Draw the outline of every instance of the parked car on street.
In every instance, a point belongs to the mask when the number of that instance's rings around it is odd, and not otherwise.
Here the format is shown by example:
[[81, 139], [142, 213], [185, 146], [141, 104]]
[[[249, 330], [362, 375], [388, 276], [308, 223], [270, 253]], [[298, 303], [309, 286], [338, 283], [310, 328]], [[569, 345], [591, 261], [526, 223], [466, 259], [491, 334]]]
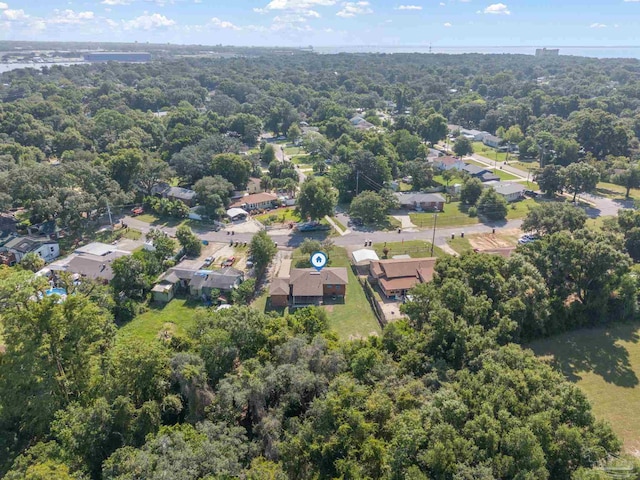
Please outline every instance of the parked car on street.
[[135, 216], [140, 215], [144, 213], [144, 211], [143, 207], [134, 207], [131, 211], [132, 216]]

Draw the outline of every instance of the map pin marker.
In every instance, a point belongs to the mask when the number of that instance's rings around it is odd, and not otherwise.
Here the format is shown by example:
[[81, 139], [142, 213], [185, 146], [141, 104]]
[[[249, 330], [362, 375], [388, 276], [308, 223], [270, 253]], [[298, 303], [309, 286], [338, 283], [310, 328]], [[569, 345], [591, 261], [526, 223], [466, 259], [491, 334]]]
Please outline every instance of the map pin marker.
[[319, 272], [326, 266], [328, 259], [325, 253], [321, 252], [316, 252], [311, 255], [311, 265]]

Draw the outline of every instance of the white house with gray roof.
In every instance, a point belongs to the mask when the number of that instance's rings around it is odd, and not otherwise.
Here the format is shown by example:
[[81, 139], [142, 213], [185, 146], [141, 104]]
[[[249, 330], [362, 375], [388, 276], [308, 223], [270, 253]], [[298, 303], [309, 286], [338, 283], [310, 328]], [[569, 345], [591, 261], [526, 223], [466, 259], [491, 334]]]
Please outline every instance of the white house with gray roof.
[[507, 202], [511, 202], [516, 201], [520, 199], [524, 196], [525, 187], [519, 183], [513, 182], [497, 182], [489, 186], [489, 187], [494, 189], [498, 194], [504, 197]]

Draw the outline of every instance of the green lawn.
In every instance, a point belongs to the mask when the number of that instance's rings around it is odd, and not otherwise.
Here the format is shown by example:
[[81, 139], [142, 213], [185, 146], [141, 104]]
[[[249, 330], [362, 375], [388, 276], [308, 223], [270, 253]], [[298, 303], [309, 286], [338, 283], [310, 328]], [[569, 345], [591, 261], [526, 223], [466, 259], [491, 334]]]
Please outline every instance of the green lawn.
[[520, 170], [528, 171], [532, 173], [532, 174], [536, 172], [539, 168], [539, 164], [538, 160], [531, 160], [523, 161], [525, 160], [511, 161], [511, 160], [507, 163], [511, 166]]
[[136, 216], [135, 218], [140, 221], [151, 224], [152, 226], [169, 227], [177, 227], [183, 225], [187, 225], [190, 223], [190, 219], [167, 217], [161, 217], [157, 215], [150, 213], [146, 213]]
[[[624, 198], [626, 194], [626, 189], [622, 186], [611, 183], [603, 182], [597, 183], [596, 189], [597, 193], [603, 196], [610, 198], [616, 199], [620, 198]], [[640, 189], [630, 189], [630, 198], [640, 198]]]
[[195, 324], [195, 310], [202, 302], [177, 298], [165, 305], [152, 305], [148, 311], [143, 313], [121, 328], [118, 332], [118, 336], [123, 337], [128, 337], [133, 336], [142, 340], [151, 341], [160, 338], [161, 332], [167, 331], [171, 333], [184, 334], [189, 327]]
[[[485, 145], [481, 142], [473, 142], [474, 153], [487, 158], [493, 161], [502, 162], [507, 159], [507, 152], [498, 152], [494, 149]], [[509, 154], [509, 159], [517, 160], [517, 155]]]
[[307, 154], [303, 154], [301, 155], [297, 155], [290, 157], [290, 161], [295, 164], [301, 167], [308, 167], [312, 166], [308, 163], [309, 159], [309, 155]]
[[518, 180], [521, 178], [514, 175], [504, 171], [497, 168], [498, 169], [494, 169], [491, 171], [503, 181], [510, 180]]
[[467, 238], [456, 237], [456, 238], [447, 240], [447, 244], [454, 250], [460, 254], [469, 251], [474, 250]]
[[617, 224], [617, 216], [601, 216], [594, 218], [588, 218], [585, 225], [587, 228], [599, 231], [603, 230], [610, 222], [613, 226]]
[[294, 155], [300, 155], [305, 154], [305, 151], [303, 147], [289, 146], [291, 147], [284, 147], [284, 153], [289, 156]]
[[[106, 230], [99, 231], [89, 236], [91, 241], [95, 241], [105, 243], [111, 243], [115, 241], [123, 238], [135, 240], [140, 240], [143, 234], [138, 230], [130, 228], [128, 229]], [[67, 251], [66, 247], [63, 251]]]
[[343, 232], [347, 230], [347, 227], [334, 216], [330, 218], [332, 219], [332, 220]]
[[522, 181], [516, 181], [526, 187], [529, 190], [538, 191], [540, 187], [539, 186], [538, 184], [532, 181], [528, 181], [520, 180]]
[[592, 406], [596, 418], [608, 421], [617, 435], [623, 440], [625, 451], [630, 452], [637, 451], [640, 447], [640, 390], [639, 382], [640, 370], [640, 324], [619, 324], [607, 328], [585, 329], [534, 342], [529, 346], [536, 354], [547, 358], [571, 381], [577, 384], [587, 396]]
[[[373, 333], [378, 334], [382, 331], [376, 318], [372, 311], [361, 286], [351, 268], [349, 258], [345, 248], [334, 247], [329, 256], [329, 267], [347, 267], [349, 282], [347, 286], [345, 304], [332, 304], [324, 306], [328, 313], [331, 328], [336, 331], [341, 339], [346, 340], [353, 338], [366, 337]], [[301, 254], [297, 248], [292, 255], [293, 260], [292, 264], [295, 268], [296, 263], [301, 260], [308, 260], [308, 256]], [[266, 304], [266, 296], [264, 300], [260, 298], [253, 303], [257, 309]]]
[[[480, 223], [480, 219], [476, 217], [469, 217], [467, 213], [468, 208], [460, 202], [452, 202], [444, 206], [444, 212], [438, 213], [437, 224], [438, 228], [472, 225]], [[520, 201], [508, 204], [507, 216], [507, 220], [519, 219], [525, 217], [529, 211], [529, 207], [536, 205], [538, 201], [530, 199]], [[434, 224], [433, 213], [410, 213], [411, 221], [417, 226], [421, 228], [429, 228]]]
[[[395, 255], [400, 255], [407, 254], [413, 258], [418, 258], [431, 257], [431, 242], [428, 242], [420, 240], [409, 240], [411, 241], [406, 241], [379, 243], [375, 243], [371, 246], [376, 252], [380, 260], [385, 258], [383, 250], [385, 246], [389, 249], [388, 258], [391, 258]], [[442, 257], [447, 254], [435, 245], [433, 248], [433, 256], [438, 257]]]
[[273, 210], [261, 215], [256, 216], [252, 217], [257, 220], [266, 225], [266, 224], [279, 223], [296, 222], [296, 223], [301, 221], [300, 217], [295, 212], [295, 208], [281, 208], [279, 209]]
[[[467, 214], [468, 207], [461, 204], [461, 202], [451, 202], [444, 205], [444, 212], [438, 213], [437, 223], [437, 227], [451, 227], [469, 225], [480, 223], [479, 222], [478, 218], [469, 217]], [[421, 228], [430, 227], [434, 225], [433, 213], [410, 213], [410, 218], [413, 224]]]

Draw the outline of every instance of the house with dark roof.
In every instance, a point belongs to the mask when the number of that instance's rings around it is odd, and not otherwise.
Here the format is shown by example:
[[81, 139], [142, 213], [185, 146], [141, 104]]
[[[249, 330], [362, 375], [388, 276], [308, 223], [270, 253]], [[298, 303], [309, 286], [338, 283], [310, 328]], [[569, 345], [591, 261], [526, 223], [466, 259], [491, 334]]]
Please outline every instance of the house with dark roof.
[[196, 192], [190, 189], [179, 187], [168, 187], [159, 194], [164, 198], [175, 201], [180, 201], [185, 204], [191, 207], [195, 205], [196, 201]]
[[35, 253], [45, 260], [47, 263], [52, 261], [60, 255], [60, 251], [58, 243], [45, 237], [23, 236], [16, 237], [6, 242], [2, 248], [2, 251], [7, 251], [13, 253], [17, 262], [20, 262], [25, 255], [29, 253]]
[[270, 282], [269, 295], [270, 301], [272, 307], [284, 307], [288, 306], [290, 289], [289, 284], [289, 278], [275, 278]]
[[301, 305], [317, 305], [329, 298], [345, 298], [348, 281], [348, 273], [345, 267], [328, 267], [318, 271], [312, 268], [292, 268], [288, 278], [278, 278], [273, 280], [270, 287], [270, 297], [272, 306], [284, 306], [289, 303], [294, 306]]
[[15, 233], [17, 229], [17, 225], [18, 221], [16, 219], [12, 214], [8, 213], [0, 213], [0, 232]]
[[231, 267], [227, 267], [219, 270], [202, 270], [178, 267], [170, 268], [165, 274], [163, 274], [151, 290], [155, 301], [166, 303], [171, 300], [177, 291], [183, 291], [194, 297], [209, 298], [214, 290], [227, 293], [237, 288], [244, 280], [244, 272]]
[[369, 282], [374, 285], [378, 285], [383, 293], [388, 298], [400, 299], [404, 298], [409, 290], [419, 283], [423, 283], [430, 282], [433, 277], [436, 258], [428, 258], [392, 259], [385, 260], [371, 261], [369, 269]]
[[483, 182], [494, 181], [498, 181], [501, 179], [489, 170], [483, 167], [478, 166], [473, 164], [465, 164], [461, 170], [468, 173], [471, 177], [480, 179]]
[[418, 210], [443, 211], [446, 199], [442, 195], [435, 193], [402, 193], [398, 192], [394, 194], [398, 200], [401, 208], [405, 209]]

